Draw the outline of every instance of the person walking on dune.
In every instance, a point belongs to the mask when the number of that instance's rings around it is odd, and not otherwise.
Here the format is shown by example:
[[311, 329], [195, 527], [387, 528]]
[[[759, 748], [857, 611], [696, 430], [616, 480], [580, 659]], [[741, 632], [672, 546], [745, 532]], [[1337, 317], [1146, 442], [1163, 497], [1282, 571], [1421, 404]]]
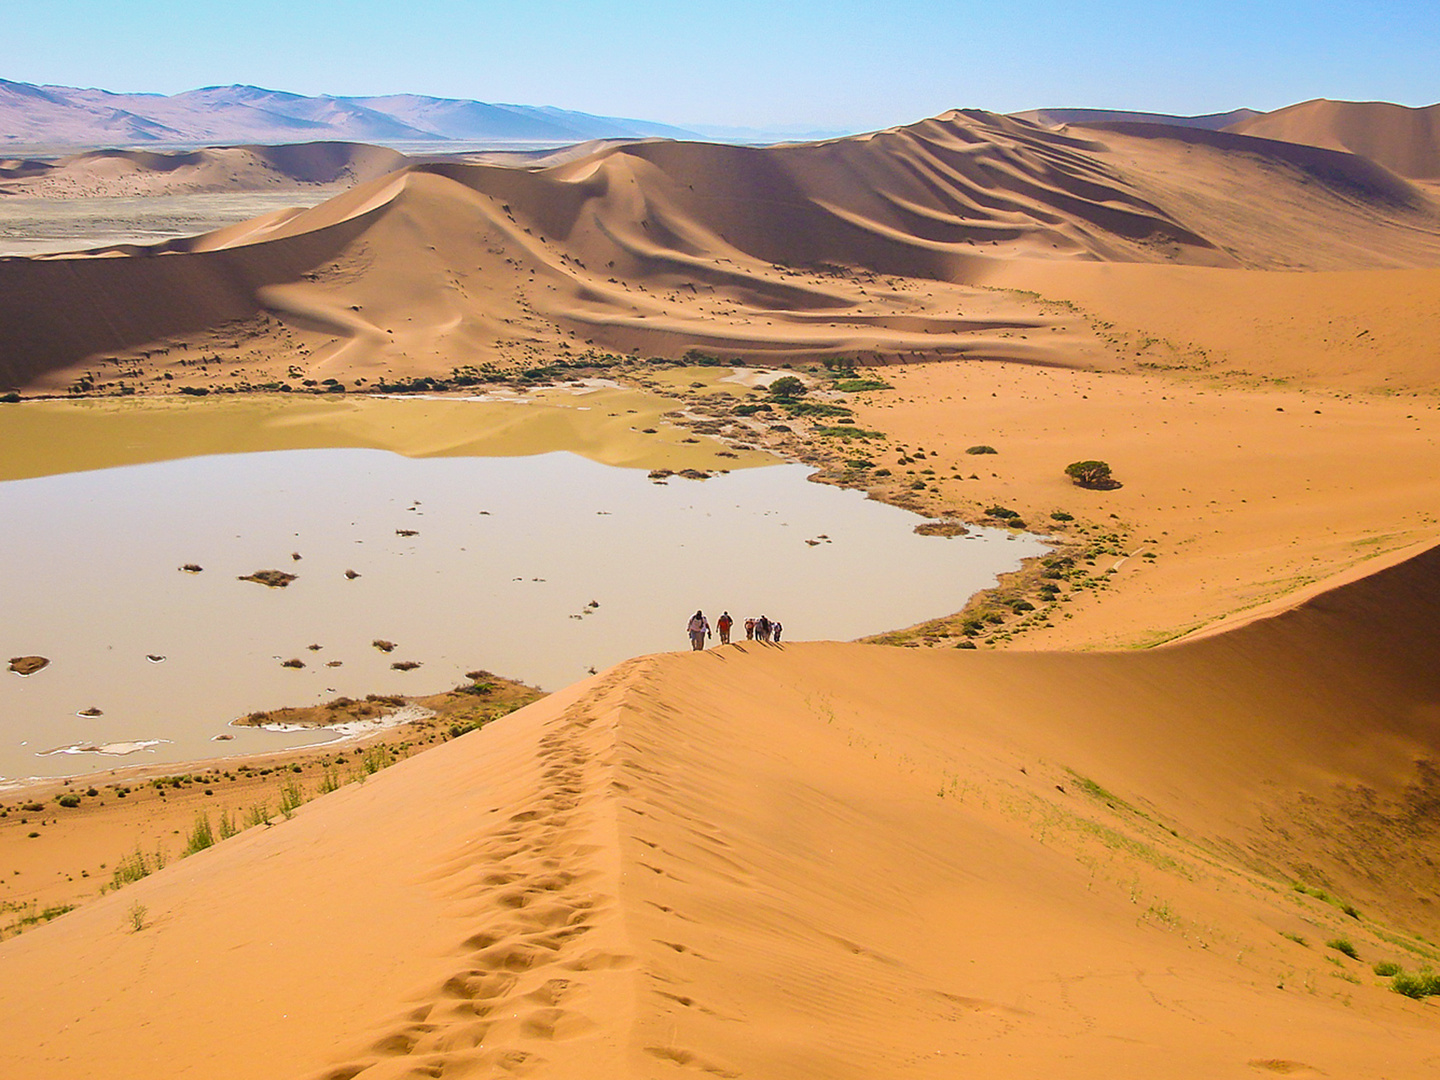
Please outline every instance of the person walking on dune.
[[693, 651], [702, 651], [705, 647], [705, 640], [709, 637], [711, 632], [709, 623], [701, 610], [697, 610], [694, 616], [689, 620], [688, 631]]
[[745, 619], [744, 626], [747, 640], [754, 640], [755, 636], [755, 631], [756, 621], [753, 617]]
[[783, 629], [781, 622], [774, 619], [771, 623], [771, 638], [774, 643], [780, 643]]
[[719, 633], [721, 645], [726, 645], [730, 643], [730, 634], [733, 623], [732, 617], [725, 610], [719, 618], [716, 625]]
[[756, 620], [755, 635], [757, 641], [764, 643], [769, 641], [771, 628], [768, 618], [763, 614]]

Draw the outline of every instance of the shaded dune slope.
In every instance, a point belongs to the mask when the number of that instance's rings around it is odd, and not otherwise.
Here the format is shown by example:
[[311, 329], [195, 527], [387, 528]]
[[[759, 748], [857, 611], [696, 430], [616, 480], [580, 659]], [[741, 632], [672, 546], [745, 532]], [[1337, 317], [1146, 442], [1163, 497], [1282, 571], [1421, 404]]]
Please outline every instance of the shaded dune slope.
[[[203, 277], [224, 293], [213, 309], [228, 318], [264, 315], [303, 335], [286, 356], [327, 375], [364, 372], [444, 373], [457, 356], [516, 360], [562, 344], [675, 355], [694, 345], [763, 361], [864, 350], [908, 356], [972, 356], [1075, 364], [1075, 352], [1038, 338], [1074, 322], [977, 287], [993, 257], [1326, 268], [1433, 264], [1440, 256], [1440, 217], [1424, 192], [1352, 155], [1171, 128], [1165, 139], [1115, 132], [1064, 133], [985, 113], [957, 112], [909, 127], [825, 143], [756, 148], [659, 141], [613, 146], [542, 169], [432, 162], [378, 178], [321, 207], [158, 248], [46, 260], [0, 260], [0, 353], [12, 367], [0, 377], [22, 386], [107, 352], [137, 349], [206, 322], [201, 313], [164, 314], [191, 301], [185, 290], [161, 280]], [[308, 266], [296, 261], [297, 237], [358, 214], [340, 246], [317, 242]], [[1284, 221], [1300, 203], [1313, 206], [1301, 229], [1256, 229], [1256, 222]], [[1186, 156], [1201, 139], [1222, 170], [1191, 169]], [[273, 322], [260, 330], [277, 350], [286, 344]], [[111, 312], [133, 306], [149, 312], [116, 320]], [[158, 274], [145, 262], [178, 262]]]
[[1225, 129], [1230, 132], [1349, 152], [1370, 159], [1402, 177], [1427, 180], [1440, 179], [1440, 104], [1417, 109], [1386, 102], [1354, 102], [1317, 99], [1241, 120]]
[[[176, 1077], [574, 1076], [925, 1077], [1038, 1075], [1064, 1060], [1066, 1076], [1422, 1075], [1440, 1051], [1434, 1012], [1381, 988], [1363, 965], [1324, 961], [1320, 941], [1345, 934], [1368, 961], [1393, 956], [1413, 967], [1440, 926], [1433, 904], [1440, 680], [1426, 648], [1440, 618], [1440, 551], [1430, 551], [1282, 614], [1211, 639], [1137, 655], [963, 654], [819, 643], [642, 657], [309, 806], [272, 830], [254, 830], [0, 947], [0, 1019], [14, 1080], [55, 1074], [150, 1075], [157, 1059]], [[1288, 886], [1295, 877], [1356, 903], [1361, 918]], [[126, 910], [144, 903], [149, 926], [130, 933]]]

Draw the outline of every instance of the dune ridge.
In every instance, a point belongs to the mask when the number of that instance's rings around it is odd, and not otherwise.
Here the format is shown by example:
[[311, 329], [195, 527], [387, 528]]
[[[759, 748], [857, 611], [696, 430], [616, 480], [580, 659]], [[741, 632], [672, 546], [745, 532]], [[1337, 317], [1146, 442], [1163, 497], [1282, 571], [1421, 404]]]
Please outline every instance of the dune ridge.
[[1230, 132], [1344, 151], [1368, 158], [1402, 177], [1424, 180], [1440, 179], [1440, 104], [1415, 109], [1387, 102], [1360, 102], [1317, 99], [1240, 120], [1224, 129]]
[[[1440, 1048], [1434, 1012], [1380, 986], [1364, 965], [1383, 957], [1415, 967], [1437, 930], [1429, 866], [1440, 839], [1423, 811], [1435, 794], [1440, 679], [1423, 643], [1435, 630], [1440, 551], [1434, 550], [1229, 635], [1143, 654], [965, 654], [818, 643], [641, 657], [308, 806], [271, 830], [255, 830], [0, 946], [0, 1015], [14, 1080], [52, 1075], [58, 1061], [79, 1074], [146, 1076], [163, 1057], [177, 1076], [346, 1078], [433, 1075], [649, 1076], [696, 1070], [718, 1076], [1031, 1075], [1064, 1059], [1068, 1075], [1421, 1075]], [[1323, 940], [1349, 937], [1365, 963], [1323, 959]], [[1358, 905], [1359, 918], [1289, 885], [1294, 879]], [[126, 911], [143, 903], [146, 926], [133, 932]]]
[[[162, 377], [149, 346], [243, 319], [251, 366], [269, 355], [272, 372], [297, 364], [323, 376], [444, 374], [456, 355], [514, 365], [549, 350], [582, 346], [675, 355], [693, 346], [769, 362], [861, 351], [911, 358], [968, 356], [1068, 365], [1095, 363], [1101, 350], [1080, 321], [983, 287], [994, 267], [1021, 259], [1324, 269], [1433, 265], [1440, 256], [1440, 214], [1425, 192], [1350, 155], [1171, 127], [1153, 137], [1131, 125], [1082, 137], [991, 114], [960, 110], [910, 127], [816, 144], [755, 148], [661, 141], [609, 146], [543, 168], [427, 162], [372, 179], [313, 209], [154, 248], [102, 250], [86, 256], [0, 260], [0, 381], [19, 387], [62, 389], [87, 361], [121, 353], [140, 386]], [[1204, 168], [1176, 168], [1199, 152]], [[1234, 193], [1252, 182], [1243, 205]]]

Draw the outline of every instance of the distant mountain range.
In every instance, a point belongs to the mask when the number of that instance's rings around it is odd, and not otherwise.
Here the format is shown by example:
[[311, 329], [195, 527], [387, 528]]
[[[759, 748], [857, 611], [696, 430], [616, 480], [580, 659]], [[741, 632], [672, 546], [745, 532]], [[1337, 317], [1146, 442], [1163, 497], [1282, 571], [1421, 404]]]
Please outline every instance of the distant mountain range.
[[338, 140], [387, 144], [454, 142], [497, 144], [570, 144], [595, 139], [660, 137], [699, 138], [695, 131], [647, 121], [599, 116], [547, 107], [487, 103], [412, 95], [369, 97], [307, 96], [242, 85], [203, 88], [174, 95], [112, 93], [105, 90], [33, 85], [0, 79], [0, 147], [145, 147]]

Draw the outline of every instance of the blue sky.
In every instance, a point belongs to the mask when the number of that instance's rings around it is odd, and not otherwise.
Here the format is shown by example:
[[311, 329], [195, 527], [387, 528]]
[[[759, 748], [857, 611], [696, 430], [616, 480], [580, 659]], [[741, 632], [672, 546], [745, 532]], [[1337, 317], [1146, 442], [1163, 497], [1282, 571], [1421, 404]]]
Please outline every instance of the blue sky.
[[1010, 111], [1042, 106], [1100, 107], [1194, 114], [1246, 106], [1268, 110], [1315, 97], [1393, 101], [1414, 106], [1440, 101], [1440, 4], [1437, 0], [1140, 2], [1084, 3], [808, 0], [785, 3], [616, 0], [606, 4], [525, 0], [500, 3], [453, 0], [236, 0], [219, 4], [208, 0], [11, 0], [0, 14], [0, 77], [21, 81], [169, 93], [204, 85], [246, 83], [310, 94], [418, 93], [560, 107], [678, 123], [862, 130], [911, 121], [958, 106]]

